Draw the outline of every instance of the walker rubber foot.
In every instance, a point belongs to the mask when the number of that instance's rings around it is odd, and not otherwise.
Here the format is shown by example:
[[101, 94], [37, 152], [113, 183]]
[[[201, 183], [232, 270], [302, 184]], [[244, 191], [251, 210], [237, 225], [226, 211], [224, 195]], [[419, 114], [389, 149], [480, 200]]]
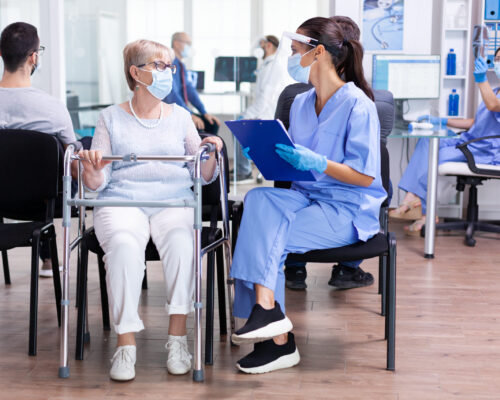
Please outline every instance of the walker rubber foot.
[[432, 259], [434, 258], [434, 254], [424, 254], [424, 258], [428, 259]]
[[193, 373], [193, 381], [198, 382], [203, 382], [204, 380], [204, 375], [203, 370], [194, 370]]
[[59, 378], [69, 378], [70, 374], [69, 367], [59, 367], [59, 372], [58, 374]]

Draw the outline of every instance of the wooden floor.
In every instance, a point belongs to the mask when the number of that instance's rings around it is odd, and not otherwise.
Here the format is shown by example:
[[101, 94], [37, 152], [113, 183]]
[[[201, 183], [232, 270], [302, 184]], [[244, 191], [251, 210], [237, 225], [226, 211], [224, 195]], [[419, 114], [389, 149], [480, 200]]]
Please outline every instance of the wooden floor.
[[[346, 291], [334, 290], [327, 285], [330, 269], [328, 265], [312, 264], [308, 266], [308, 289], [304, 292], [287, 292], [287, 312], [293, 322], [302, 360], [295, 368], [258, 376], [249, 376], [236, 372], [234, 364], [250, 347], [231, 348], [227, 339], [216, 336], [214, 365], [206, 367], [206, 381], [202, 384], [192, 382], [191, 375], [176, 377], [166, 374], [164, 348], [167, 326], [164, 310], [163, 284], [160, 263], [151, 263], [148, 267], [150, 289], [144, 292], [140, 311], [147, 329], [138, 335], [137, 378], [129, 383], [114, 383], [108, 379], [109, 362], [115, 346], [115, 334], [106, 334], [102, 331], [96, 261], [92, 255], [89, 270], [89, 297], [91, 341], [86, 350], [84, 361], [74, 361], [75, 308], [71, 306], [70, 379], [57, 378], [59, 358], [59, 338], [51, 279], [40, 279], [38, 353], [36, 357], [28, 357], [29, 249], [10, 250], [12, 286], [0, 285], [0, 399], [101, 399], [105, 397], [191, 399], [305, 399], [500, 399], [500, 236], [479, 237], [475, 248], [464, 247], [461, 237], [442, 236], [437, 239], [436, 258], [430, 261], [422, 257], [423, 239], [404, 237], [401, 224], [390, 224], [398, 239], [397, 336], [396, 372], [385, 371], [384, 319], [379, 315], [380, 301], [376, 286]], [[378, 265], [374, 259], [364, 262], [362, 267], [376, 275]], [[72, 295], [75, 282], [73, 268]]]

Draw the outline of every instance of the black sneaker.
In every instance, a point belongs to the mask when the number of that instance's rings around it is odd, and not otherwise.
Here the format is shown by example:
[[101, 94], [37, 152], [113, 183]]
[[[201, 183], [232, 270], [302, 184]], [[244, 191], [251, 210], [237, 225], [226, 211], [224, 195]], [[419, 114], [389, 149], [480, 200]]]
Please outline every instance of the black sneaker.
[[271, 338], [288, 332], [292, 330], [293, 326], [290, 320], [283, 313], [278, 303], [275, 301], [275, 307], [270, 310], [266, 310], [258, 304], [255, 304], [249, 317], [245, 325], [234, 333], [232, 334], [231, 338], [233, 343], [238, 345], [240, 344], [261, 342]]
[[372, 285], [374, 283], [374, 279], [372, 274], [368, 272], [364, 272], [360, 267], [356, 268], [348, 267], [341, 265], [333, 265], [331, 277], [328, 283], [331, 287], [332, 286], [343, 289], [347, 289], [363, 287]]
[[297, 290], [305, 290], [307, 287], [306, 280], [307, 276], [307, 272], [305, 267], [289, 267], [285, 266], [285, 280], [286, 278], [285, 284], [288, 289]]
[[295, 344], [293, 333], [289, 332], [287, 344], [281, 345], [277, 345], [272, 339], [262, 342], [254, 344], [254, 350], [249, 354], [238, 361], [236, 365], [239, 370], [246, 373], [255, 374], [270, 372], [275, 370], [287, 368], [297, 365], [300, 361], [300, 356], [297, 348]]

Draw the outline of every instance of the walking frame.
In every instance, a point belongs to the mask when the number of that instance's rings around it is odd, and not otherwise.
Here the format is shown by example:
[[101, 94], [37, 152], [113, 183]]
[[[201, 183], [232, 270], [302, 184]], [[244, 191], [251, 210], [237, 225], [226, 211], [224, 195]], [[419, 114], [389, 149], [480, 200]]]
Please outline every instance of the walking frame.
[[[194, 200], [174, 201], [95, 200], [85, 198], [82, 180], [82, 159], [74, 153], [74, 145], [68, 145], [64, 157], [63, 194], [63, 290], [61, 304], [61, 316], [60, 355], [59, 378], [68, 378], [70, 374], [68, 362], [69, 306], [70, 255], [72, 250], [79, 247], [85, 227], [85, 208], [90, 206], [97, 207], [173, 207], [182, 208], [189, 207], [194, 209], [194, 251], [195, 287], [194, 310], [195, 323], [194, 336], [194, 355], [193, 380], [199, 382], [204, 381], [204, 373], [202, 365], [202, 334], [201, 330], [202, 310], [202, 256], [220, 246], [223, 246], [228, 277], [231, 264], [231, 243], [229, 229], [229, 220], [223, 154], [217, 151], [216, 156], [219, 167], [219, 175], [223, 232], [223, 237], [201, 249], [202, 211], [202, 197], [201, 166], [202, 160], [208, 159], [208, 153], [215, 151], [215, 145], [208, 143], [200, 147], [196, 155], [178, 156], [140, 156], [133, 153], [121, 156], [105, 156], [101, 159], [108, 161], [123, 161], [127, 162], [150, 161], [194, 162], [194, 176], [193, 180], [194, 194]], [[78, 236], [70, 243], [71, 212], [71, 206], [79, 207]], [[75, 198], [71, 198], [71, 164], [72, 160], [78, 160], [78, 193]], [[234, 289], [232, 282], [229, 278], [227, 282], [228, 298], [229, 304], [233, 305]], [[234, 331], [234, 318], [231, 306], [230, 313], [231, 332]]]

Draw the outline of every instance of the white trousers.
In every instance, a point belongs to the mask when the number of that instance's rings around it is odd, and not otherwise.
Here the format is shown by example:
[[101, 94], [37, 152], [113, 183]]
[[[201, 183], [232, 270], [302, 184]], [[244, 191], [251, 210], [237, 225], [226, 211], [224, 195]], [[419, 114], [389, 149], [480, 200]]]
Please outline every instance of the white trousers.
[[150, 237], [154, 242], [162, 261], [166, 288], [166, 306], [167, 314], [187, 314], [193, 311], [194, 276], [193, 259], [193, 208], [166, 208], [149, 218], [140, 208], [118, 207], [103, 207], [94, 209], [94, 226], [96, 235], [105, 255], [106, 279], [109, 301], [116, 334], [139, 332], [145, 328], [138, 314], [138, 308], [145, 267], [145, 249]]

